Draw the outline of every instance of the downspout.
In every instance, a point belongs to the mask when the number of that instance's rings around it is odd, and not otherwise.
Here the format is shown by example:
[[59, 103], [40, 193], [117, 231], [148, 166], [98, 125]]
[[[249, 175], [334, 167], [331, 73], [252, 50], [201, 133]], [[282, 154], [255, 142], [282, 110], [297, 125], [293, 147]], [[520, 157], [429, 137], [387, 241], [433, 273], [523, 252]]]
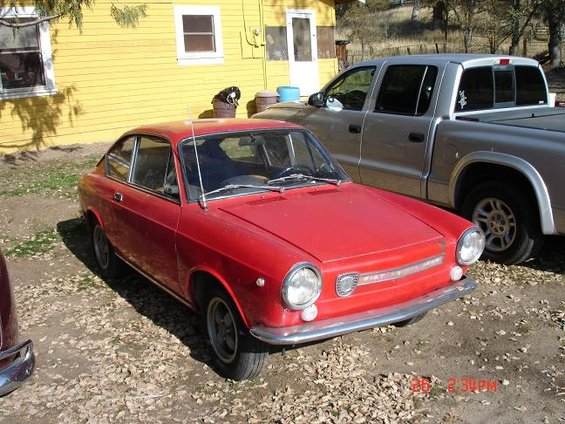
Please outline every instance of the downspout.
[[261, 44], [263, 48], [262, 62], [263, 80], [264, 90], [267, 90], [267, 57], [266, 35], [266, 31], [264, 11], [264, 0], [258, 0], [260, 16], [260, 26], [262, 35], [261, 36]]

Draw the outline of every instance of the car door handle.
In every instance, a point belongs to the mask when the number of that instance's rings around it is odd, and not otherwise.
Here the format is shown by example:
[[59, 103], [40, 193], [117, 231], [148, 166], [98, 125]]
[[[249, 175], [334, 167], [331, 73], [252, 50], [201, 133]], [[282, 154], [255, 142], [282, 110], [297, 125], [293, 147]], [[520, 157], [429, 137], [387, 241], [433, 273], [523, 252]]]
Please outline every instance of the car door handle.
[[360, 125], [356, 125], [350, 124], [349, 127], [349, 132], [355, 134], [360, 134], [361, 132], [361, 127]]
[[121, 202], [123, 199], [123, 195], [119, 192], [115, 192], [113, 196], [113, 197], [117, 202]]
[[425, 138], [425, 135], [422, 133], [409, 133], [409, 141], [416, 143], [419, 143], [424, 142]]

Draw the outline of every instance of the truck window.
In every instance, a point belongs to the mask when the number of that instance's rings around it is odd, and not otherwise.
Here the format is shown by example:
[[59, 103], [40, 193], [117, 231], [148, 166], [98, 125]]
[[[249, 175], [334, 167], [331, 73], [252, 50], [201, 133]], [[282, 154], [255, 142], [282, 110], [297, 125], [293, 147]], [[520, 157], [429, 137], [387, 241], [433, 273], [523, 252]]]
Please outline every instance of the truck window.
[[512, 69], [508, 70], [502, 70], [494, 69], [495, 95], [495, 104], [514, 102], [514, 83], [513, 78], [514, 74]]
[[438, 71], [437, 67], [422, 65], [393, 65], [388, 68], [383, 79], [375, 108], [375, 112], [407, 115], [414, 116], [423, 115], [428, 110], [432, 96]]
[[542, 74], [538, 68], [530, 66], [515, 66], [517, 94], [516, 97], [516, 105], [533, 105], [544, 104], [547, 102], [546, 87]]
[[494, 84], [492, 70], [490, 66], [483, 67], [471, 68], [464, 71], [457, 93], [456, 100], [455, 111], [468, 111], [492, 108], [494, 96]]
[[368, 93], [369, 92], [376, 68], [373, 66], [369, 67], [364, 67], [356, 68], [346, 73], [339, 78], [325, 91], [325, 98], [332, 97], [337, 100], [342, 104], [344, 109], [351, 110], [361, 111]]

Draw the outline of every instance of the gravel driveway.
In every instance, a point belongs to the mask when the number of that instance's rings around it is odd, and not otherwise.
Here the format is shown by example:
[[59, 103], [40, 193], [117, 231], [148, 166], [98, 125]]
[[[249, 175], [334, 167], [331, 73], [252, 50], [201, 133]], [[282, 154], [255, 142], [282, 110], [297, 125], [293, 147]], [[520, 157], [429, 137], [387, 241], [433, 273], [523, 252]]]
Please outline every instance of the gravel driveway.
[[91, 168], [107, 145], [99, 145], [53, 149], [40, 153], [7, 157], [0, 165], [0, 238], [15, 288], [22, 338], [33, 338], [37, 359], [36, 373], [22, 388], [0, 400], [0, 422], [59, 423], [159, 422], [284, 423], [348, 422], [387, 423], [403, 422], [456, 423], [565, 423], [565, 239], [550, 239], [541, 257], [522, 266], [507, 267], [481, 262], [471, 270], [480, 285], [473, 295], [441, 307], [413, 326], [403, 328], [385, 327], [298, 348], [272, 351], [266, 370], [255, 380], [238, 383], [221, 379], [210, 367], [211, 360], [196, 315], [135, 273], [121, 281], [104, 281], [96, 274], [88, 246], [86, 228], [74, 215], [78, 207], [75, 188], [77, 176]]

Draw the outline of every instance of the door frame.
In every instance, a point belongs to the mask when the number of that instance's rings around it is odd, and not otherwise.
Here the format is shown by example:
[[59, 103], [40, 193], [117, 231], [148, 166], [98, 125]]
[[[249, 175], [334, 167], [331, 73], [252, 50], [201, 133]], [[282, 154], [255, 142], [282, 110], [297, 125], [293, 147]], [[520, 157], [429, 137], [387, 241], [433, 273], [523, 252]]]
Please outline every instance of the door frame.
[[[289, 79], [291, 86], [300, 87], [300, 96], [306, 96], [319, 90], [319, 70], [317, 54], [317, 30], [316, 11], [309, 9], [286, 9], [286, 27], [289, 65]], [[294, 55], [294, 44], [292, 22], [292, 18], [307, 18], [310, 22], [310, 33], [312, 60], [311, 65], [311, 72], [304, 72], [304, 68], [309, 65], [299, 65], [306, 62], [296, 62]]]

